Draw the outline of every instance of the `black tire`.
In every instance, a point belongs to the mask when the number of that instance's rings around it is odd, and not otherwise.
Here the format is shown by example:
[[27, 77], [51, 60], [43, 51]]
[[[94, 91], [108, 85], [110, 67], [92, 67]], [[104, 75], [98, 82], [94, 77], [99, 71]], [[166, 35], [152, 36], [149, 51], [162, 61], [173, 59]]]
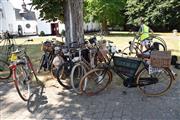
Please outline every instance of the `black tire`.
[[27, 72], [26, 66], [24, 64], [20, 64], [16, 66], [16, 71], [14, 71], [13, 75], [15, 79], [14, 81], [15, 85], [16, 88], [19, 95], [22, 99], [22, 100], [27, 101], [29, 98], [31, 94], [31, 87], [32, 77], [31, 72], [30, 74], [28, 70]]
[[153, 71], [150, 75], [149, 70], [150, 69], [143, 67], [145, 68], [141, 69], [137, 75], [137, 84], [139, 89], [144, 95], [151, 96], [159, 96], [165, 94], [170, 88], [173, 80], [173, 76], [171, 72], [168, 68], [160, 68], [159, 71], [154, 72], [153, 74]]
[[153, 36], [155, 37], [152, 37], [152, 42], [154, 43], [155, 42], [160, 43], [161, 46], [164, 46], [164, 51], [167, 51], [167, 46], [165, 41], [161, 38], [157, 36]]
[[159, 51], [167, 51], [166, 45], [165, 47], [162, 43], [158, 42], [157, 43], [159, 47]]
[[81, 93], [84, 93], [89, 96], [92, 96], [97, 94], [104, 90], [111, 82], [112, 80], [112, 75], [111, 71], [103, 69], [94, 69], [86, 73], [83, 77], [80, 82], [80, 89]]
[[31, 94], [27, 102], [27, 108], [29, 112], [34, 113], [36, 110], [37, 112], [38, 107], [39, 109], [40, 104], [39, 101], [40, 103], [40, 98], [38, 94], [39, 93], [35, 93]]
[[44, 86], [42, 86], [40, 87], [35, 89], [34, 91], [30, 96], [27, 102], [27, 108], [29, 112], [34, 113], [37, 111], [41, 104], [44, 100], [41, 98], [43, 98], [43, 94]]
[[61, 86], [62, 86], [67, 89], [72, 89], [72, 88], [70, 80], [70, 76], [72, 68], [74, 65], [74, 63], [70, 62], [66, 62], [62, 64], [58, 67], [56, 75], [57, 80]]
[[12, 75], [12, 71], [9, 67], [9, 63], [5, 62], [4, 60], [0, 60], [0, 80], [9, 79], [11, 76]]

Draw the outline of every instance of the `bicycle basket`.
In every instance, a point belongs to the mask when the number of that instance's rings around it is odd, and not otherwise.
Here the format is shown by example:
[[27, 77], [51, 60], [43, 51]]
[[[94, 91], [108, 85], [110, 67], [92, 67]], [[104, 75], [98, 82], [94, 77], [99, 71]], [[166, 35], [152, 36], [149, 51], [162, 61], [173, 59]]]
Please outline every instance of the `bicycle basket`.
[[166, 67], [170, 67], [171, 63], [171, 51], [152, 51], [150, 57], [150, 62], [153, 67], [158, 67], [159, 68]]
[[45, 52], [52, 52], [53, 50], [53, 46], [52, 42], [48, 41], [45, 41], [42, 45], [41, 51], [42, 50]]
[[128, 58], [118, 57], [119, 56], [114, 56], [113, 59], [114, 65], [114, 69], [117, 74], [122, 74], [128, 77], [134, 77], [141, 63], [141, 61]]

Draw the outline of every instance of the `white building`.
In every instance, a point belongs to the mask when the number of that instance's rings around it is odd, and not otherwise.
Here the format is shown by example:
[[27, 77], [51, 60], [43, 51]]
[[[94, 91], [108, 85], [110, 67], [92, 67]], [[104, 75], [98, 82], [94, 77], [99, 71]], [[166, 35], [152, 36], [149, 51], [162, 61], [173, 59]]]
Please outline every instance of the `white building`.
[[0, 33], [7, 31], [8, 31], [12, 34], [27, 35], [33, 35], [37, 34], [37, 21], [34, 12], [31, 12], [26, 9], [26, 5], [24, 4], [22, 4], [22, 9], [14, 8], [10, 1], [8, 0], [0, 0]]
[[[41, 30], [42, 31], [46, 34], [52, 35], [56, 35], [60, 33], [61, 33], [62, 30], [65, 30], [65, 25], [58, 21], [56, 22], [50, 22], [42, 21], [39, 19], [39, 12], [36, 10], [29, 10], [25, 7], [27, 7], [24, 1], [25, 0], [0, 0], [0, 33], [7, 31], [8, 31], [12, 34], [27, 35], [33, 35], [40, 34]], [[91, 22], [89, 23], [84, 23], [84, 30], [87, 31], [95, 31], [99, 30], [99, 23], [95, 22], [96, 23]], [[20, 3], [21, 5], [18, 4]]]

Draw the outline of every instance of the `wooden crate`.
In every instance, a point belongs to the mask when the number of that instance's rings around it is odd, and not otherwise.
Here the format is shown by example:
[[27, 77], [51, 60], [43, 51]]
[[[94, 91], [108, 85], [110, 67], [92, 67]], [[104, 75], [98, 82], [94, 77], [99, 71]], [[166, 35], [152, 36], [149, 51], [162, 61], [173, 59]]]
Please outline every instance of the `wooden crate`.
[[164, 68], [170, 67], [171, 63], [171, 51], [152, 51], [151, 54], [150, 58], [150, 62], [153, 67]]

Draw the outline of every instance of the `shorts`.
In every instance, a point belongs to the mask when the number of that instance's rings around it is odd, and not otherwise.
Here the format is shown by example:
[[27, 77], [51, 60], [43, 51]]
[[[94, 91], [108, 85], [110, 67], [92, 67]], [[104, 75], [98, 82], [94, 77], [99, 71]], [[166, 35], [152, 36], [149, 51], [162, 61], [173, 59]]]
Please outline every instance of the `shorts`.
[[146, 40], [141, 41], [141, 45], [145, 46], [148, 45], [149, 45], [150, 41], [148, 39], [144, 39]]

